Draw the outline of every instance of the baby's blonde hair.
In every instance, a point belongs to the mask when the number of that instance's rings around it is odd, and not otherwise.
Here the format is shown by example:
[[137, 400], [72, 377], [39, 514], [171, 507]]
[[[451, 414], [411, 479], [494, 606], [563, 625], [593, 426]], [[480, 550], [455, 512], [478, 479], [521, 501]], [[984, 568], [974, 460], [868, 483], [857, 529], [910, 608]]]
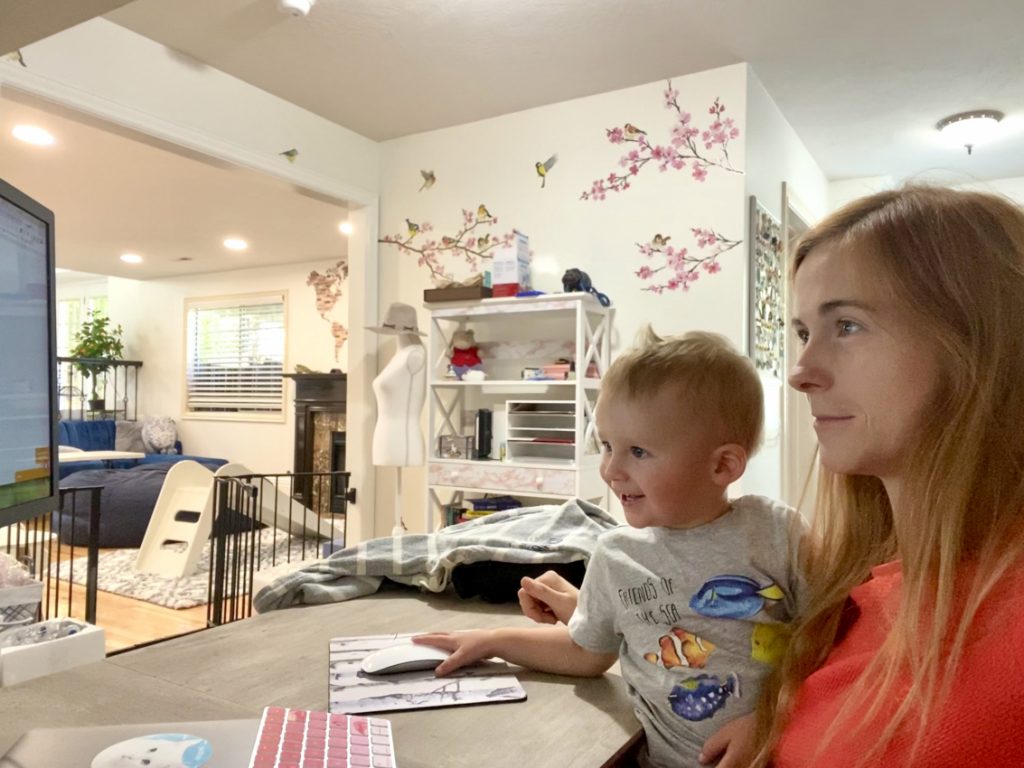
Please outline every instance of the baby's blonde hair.
[[648, 324], [641, 332], [637, 345], [617, 358], [602, 379], [601, 398], [623, 395], [635, 400], [653, 395], [670, 386], [678, 393], [680, 405], [687, 401], [697, 404], [696, 413], [711, 417], [714, 427], [720, 431], [723, 442], [738, 443], [752, 456], [760, 444], [763, 424], [763, 394], [760, 379], [751, 361], [737, 352], [726, 338], [714, 333], [694, 331], [679, 336], [659, 337]]

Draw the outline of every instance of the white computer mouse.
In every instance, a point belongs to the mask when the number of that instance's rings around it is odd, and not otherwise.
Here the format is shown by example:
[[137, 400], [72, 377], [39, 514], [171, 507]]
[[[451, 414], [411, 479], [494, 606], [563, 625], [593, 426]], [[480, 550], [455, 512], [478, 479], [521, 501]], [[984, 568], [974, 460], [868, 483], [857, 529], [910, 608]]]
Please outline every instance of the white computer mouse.
[[368, 654], [361, 662], [361, 668], [364, 673], [379, 675], [422, 670], [431, 670], [436, 668], [439, 664], [450, 656], [450, 652], [432, 646], [409, 643], [396, 644]]

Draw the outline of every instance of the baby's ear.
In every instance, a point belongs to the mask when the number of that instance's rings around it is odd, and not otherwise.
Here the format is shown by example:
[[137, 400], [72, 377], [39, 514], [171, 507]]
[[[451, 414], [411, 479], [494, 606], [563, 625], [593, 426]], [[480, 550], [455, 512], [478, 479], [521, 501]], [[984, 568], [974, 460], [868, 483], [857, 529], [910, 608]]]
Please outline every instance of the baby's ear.
[[727, 443], [716, 448], [712, 455], [711, 469], [713, 482], [720, 487], [725, 488], [740, 478], [744, 473], [747, 462], [747, 451], [741, 445], [734, 443]]

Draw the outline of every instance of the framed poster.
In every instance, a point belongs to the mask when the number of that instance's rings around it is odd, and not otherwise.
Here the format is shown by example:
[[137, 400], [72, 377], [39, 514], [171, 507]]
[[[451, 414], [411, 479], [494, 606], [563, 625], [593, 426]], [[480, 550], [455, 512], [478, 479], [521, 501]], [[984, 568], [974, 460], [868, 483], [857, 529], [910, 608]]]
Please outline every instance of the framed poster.
[[758, 370], [772, 375], [780, 381], [784, 381], [785, 284], [784, 245], [780, 221], [759, 204], [755, 196], [750, 196], [750, 265], [749, 354]]

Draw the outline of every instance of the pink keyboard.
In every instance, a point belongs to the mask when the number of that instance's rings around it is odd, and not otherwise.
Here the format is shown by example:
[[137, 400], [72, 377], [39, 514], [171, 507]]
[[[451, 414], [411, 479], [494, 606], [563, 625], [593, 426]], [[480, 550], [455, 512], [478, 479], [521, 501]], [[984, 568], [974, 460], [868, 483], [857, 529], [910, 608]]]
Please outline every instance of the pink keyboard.
[[394, 749], [390, 721], [377, 718], [273, 707], [265, 707], [249, 768], [395, 768]]

